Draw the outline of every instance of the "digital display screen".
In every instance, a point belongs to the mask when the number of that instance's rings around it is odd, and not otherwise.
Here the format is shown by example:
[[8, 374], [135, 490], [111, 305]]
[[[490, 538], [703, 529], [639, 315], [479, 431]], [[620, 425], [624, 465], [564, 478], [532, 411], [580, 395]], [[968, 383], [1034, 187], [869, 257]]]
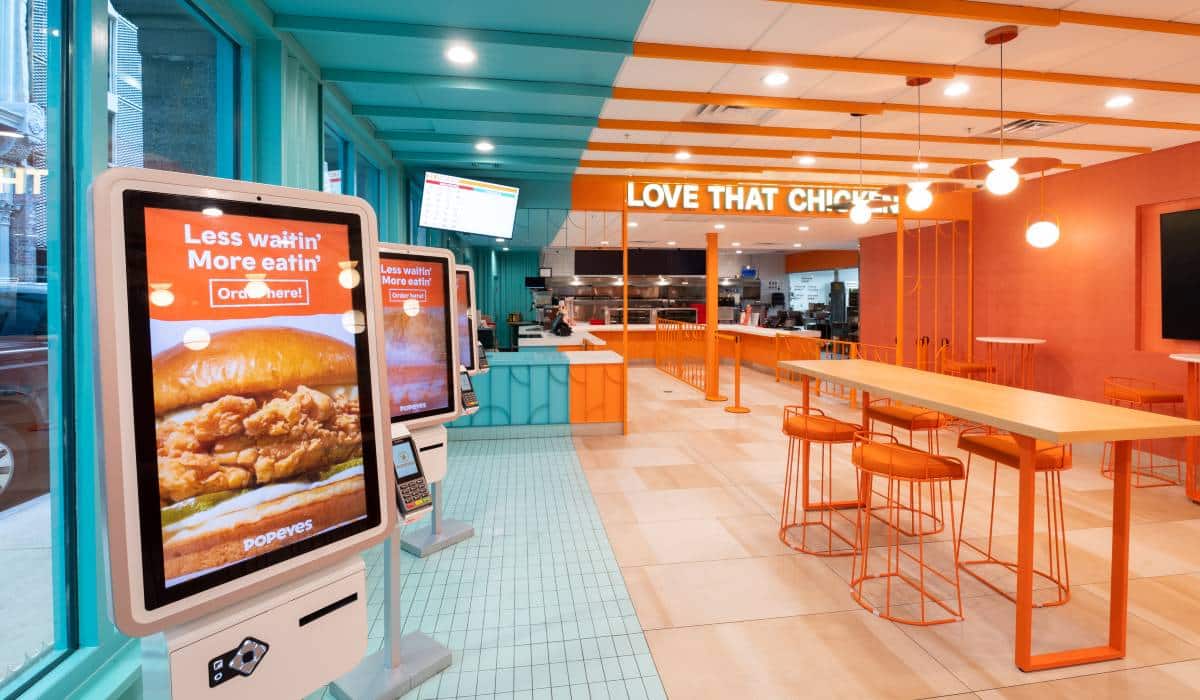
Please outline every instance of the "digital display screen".
[[419, 225], [423, 227], [430, 227], [502, 238], [512, 238], [519, 188], [454, 176], [427, 172], [425, 176]]
[[135, 434], [147, 609], [158, 607], [379, 524], [376, 477], [372, 427], [374, 419], [359, 218], [350, 214], [131, 191], [124, 194]]
[[459, 269], [456, 273], [457, 304], [456, 308], [457, 314], [456, 319], [457, 329], [459, 362], [470, 370], [476, 369], [474, 359], [475, 342], [471, 314], [470, 276], [468, 272]]
[[1197, 273], [1200, 268], [1200, 209], [1160, 214], [1161, 277], [1162, 335], [1166, 339], [1195, 340], [1200, 339], [1200, 277]]
[[392, 452], [396, 481], [401, 482], [419, 473], [417, 461], [412, 440], [407, 438], [393, 443]]
[[388, 252], [381, 254], [381, 284], [383, 303], [387, 374], [392, 422], [401, 422], [453, 412], [453, 375], [458, 368], [452, 366], [452, 330], [449, 306], [451, 270], [448, 259], [439, 257]]

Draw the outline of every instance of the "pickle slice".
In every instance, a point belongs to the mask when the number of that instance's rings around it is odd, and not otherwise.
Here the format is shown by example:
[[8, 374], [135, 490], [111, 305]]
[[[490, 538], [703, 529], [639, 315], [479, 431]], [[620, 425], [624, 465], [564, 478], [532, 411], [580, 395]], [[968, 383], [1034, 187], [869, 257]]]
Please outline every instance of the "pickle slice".
[[161, 525], [165, 527], [179, 522], [186, 518], [209, 509], [225, 501], [249, 492], [251, 489], [242, 489], [238, 490], [230, 490], [199, 495], [171, 505], [160, 510]]
[[362, 457], [358, 457], [337, 464], [327, 468], [318, 474], [317, 481], [323, 481], [330, 478], [336, 474], [354, 467], [359, 466], [363, 463]]

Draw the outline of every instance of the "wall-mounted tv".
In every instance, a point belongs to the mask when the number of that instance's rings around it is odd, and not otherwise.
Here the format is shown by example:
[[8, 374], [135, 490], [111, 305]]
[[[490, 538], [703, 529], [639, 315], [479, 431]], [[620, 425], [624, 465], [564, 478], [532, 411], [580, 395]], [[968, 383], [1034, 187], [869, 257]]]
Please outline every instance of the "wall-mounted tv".
[[1162, 330], [1164, 339], [1200, 340], [1200, 209], [1162, 214], [1160, 218], [1162, 308]]
[[508, 239], [512, 238], [519, 188], [449, 175], [427, 172], [425, 176], [419, 224], [421, 226]]

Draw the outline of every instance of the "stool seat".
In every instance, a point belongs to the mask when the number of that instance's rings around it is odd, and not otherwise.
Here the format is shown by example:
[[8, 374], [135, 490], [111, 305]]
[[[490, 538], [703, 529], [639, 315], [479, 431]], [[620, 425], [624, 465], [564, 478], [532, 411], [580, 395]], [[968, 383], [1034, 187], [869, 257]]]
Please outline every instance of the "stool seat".
[[915, 431], [940, 429], [946, 418], [937, 412], [913, 406], [891, 404], [868, 407], [867, 414], [870, 419], [879, 421], [893, 426]]
[[868, 442], [854, 448], [852, 452], [852, 462], [861, 469], [874, 474], [905, 479], [929, 480], [942, 479], [961, 479], [964, 474], [963, 464], [956, 459], [933, 454], [903, 445]]
[[1113, 383], [1106, 383], [1104, 390], [1105, 397], [1112, 400], [1146, 404], [1171, 403], [1183, 403], [1185, 399], [1183, 393], [1167, 389], [1159, 389], [1147, 386], [1131, 386]]
[[[962, 450], [1013, 468], [1019, 468], [1020, 460], [1019, 448], [1015, 438], [1007, 434], [982, 434], [964, 433], [959, 436], [958, 448]], [[1036, 471], [1060, 470], [1071, 467], [1071, 459], [1064, 446], [1039, 440], [1036, 443]]]
[[993, 366], [985, 363], [977, 362], [960, 361], [951, 359], [943, 360], [942, 368], [944, 372], [954, 374], [968, 375], [977, 374], [988, 374], [994, 370]]
[[857, 425], [825, 416], [819, 415], [797, 415], [785, 420], [783, 428], [784, 432], [791, 437], [813, 441], [836, 443], [847, 442], [852, 442], [855, 434], [862, 429]]

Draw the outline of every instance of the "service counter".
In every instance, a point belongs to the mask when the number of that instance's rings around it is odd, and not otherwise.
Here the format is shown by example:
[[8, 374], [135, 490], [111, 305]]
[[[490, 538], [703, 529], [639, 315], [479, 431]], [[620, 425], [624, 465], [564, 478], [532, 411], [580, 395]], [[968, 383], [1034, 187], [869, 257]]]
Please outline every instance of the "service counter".
[[558, 351], [565, 352], [606, 347], [606, 341], [583, 329], [576, 327], [569, 336], [557, 336], [544, 331], [537, 337], [518, 337], [518, 350], [523, 351]]
[[[758, 365], [768, 371], [773, 371], [778, 360], [777, 349], [777, 337], [805, 337], [820, 338], [820, 332], [815, 330], [782, 330], [735, 324], [719, 324], [718, 333], [736, 335], [741, 339], [743, 363]], [[645, 361], [654, 362], [655, 326], [651, 324], [629, 324], [629, 358], [631, 362]], [[607, 344], [608, 348], [618, 353], [624, 353], [622, 325], [618, 324], [586, 326], [589, 333]], [[733, 360], [735, 350], [732, 343], [723, 341], [718, 344], [720, 356], [724, 360]]]
[[488, 353], [489, 372], [471, 378], [481, 407], [475, 414], [461, 418], [450, 425], [465, 437], [480, 436], [566, 435], [571, 434], [617, 432], [621, 431], [624, 394], [622, 356], [609, 350], [562, 350], [552, 344], [547, 351]]

